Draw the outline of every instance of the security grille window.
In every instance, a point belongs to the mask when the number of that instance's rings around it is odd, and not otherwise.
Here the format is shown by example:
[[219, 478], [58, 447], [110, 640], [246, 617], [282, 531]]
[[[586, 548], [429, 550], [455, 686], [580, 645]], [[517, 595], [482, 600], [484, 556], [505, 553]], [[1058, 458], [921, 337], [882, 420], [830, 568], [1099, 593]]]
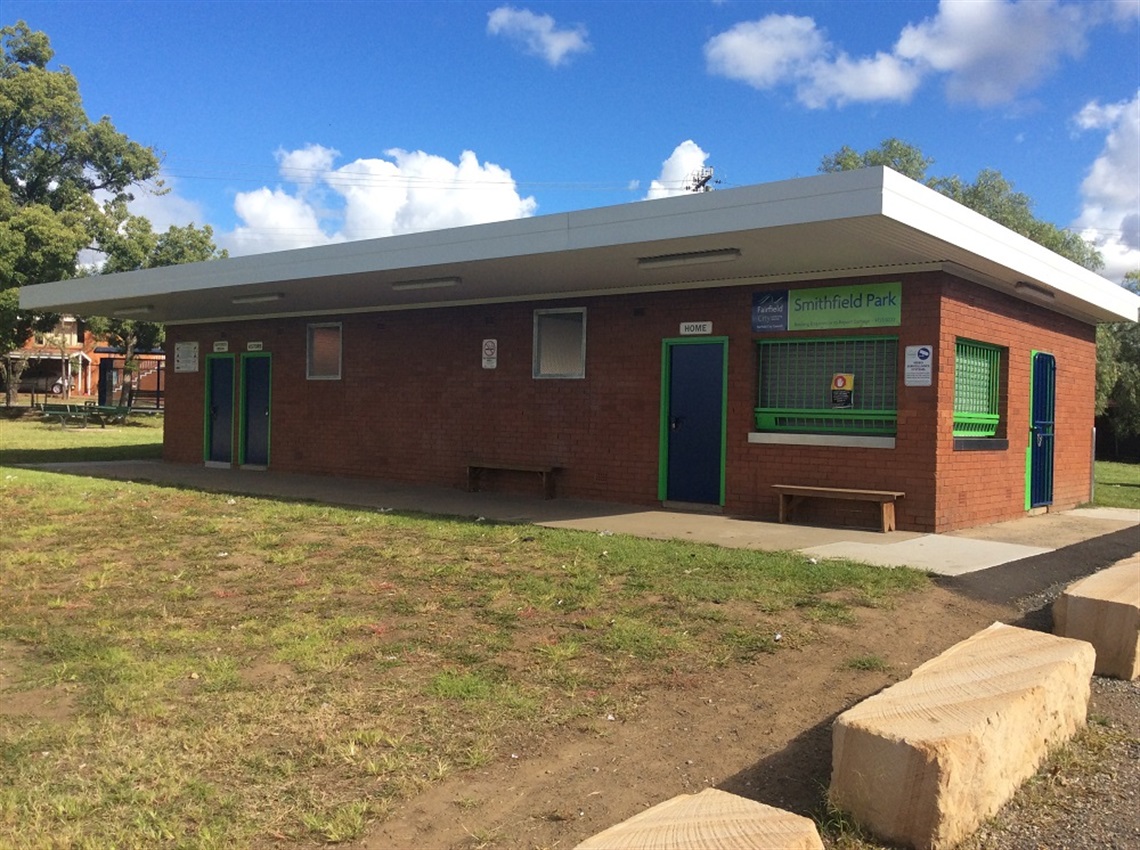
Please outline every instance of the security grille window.
[[340, 323], [324, 323], [307, 325], [307, 379], [312, 380], [339, 380], [341, 376], [341, 345], [342, 329]]
[[995, 346], [963, 339], [956, 341], [953, 435], [964, 437], [994, 437], [997, 433], [1000, 420], [1000, 387], [1001, 349]]
[[[897, 412], [896, 390], [898, 361], [896, 336], [762, 341], [758, 343], [759, 365], [759, 402], [755, 412], [758, 431], [889, 436], [896, 434]], [[831, 389], [836, 375], [851, 375], [853, 382], [851, 392], [838, 397]]]
[[586, 312], [582, 307], [572, 309], [546, 310], [535, 310], [534, 317], [533, 378], [585, 378]]

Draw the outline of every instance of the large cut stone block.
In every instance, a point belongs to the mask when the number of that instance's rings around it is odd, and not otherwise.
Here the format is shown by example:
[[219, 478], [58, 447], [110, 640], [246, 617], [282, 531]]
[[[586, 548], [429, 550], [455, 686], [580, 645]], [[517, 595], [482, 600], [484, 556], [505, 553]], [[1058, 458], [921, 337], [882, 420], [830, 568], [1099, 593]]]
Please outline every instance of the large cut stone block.
[[823, 845], [814, 823], [807, 818], [726, 792], [710, 788], [695, 795], [681, 795], [661, 803], [580, 843], [574, 850], [823, 850]]
[[833, 769], [829, 794], [832, 802], [881, 838], [924, 850], [951, 847], [972, 833], [982, 821], [997, 811], [1036, 769], [1050, 748], [1067, 739], [1085, 723], [1094, 661], [1093, 647], [1087, 643], [996, 623], [918, 667], [911, 676], [841, 714], [833, 726]]
[[1087, 641], [1092, 644], [1096, 652], [1095, 673], [1130, 680], [1140, 677], [1140, 558], [1134, 557], [1071, 584], [1053, 604], [1054, 634]]

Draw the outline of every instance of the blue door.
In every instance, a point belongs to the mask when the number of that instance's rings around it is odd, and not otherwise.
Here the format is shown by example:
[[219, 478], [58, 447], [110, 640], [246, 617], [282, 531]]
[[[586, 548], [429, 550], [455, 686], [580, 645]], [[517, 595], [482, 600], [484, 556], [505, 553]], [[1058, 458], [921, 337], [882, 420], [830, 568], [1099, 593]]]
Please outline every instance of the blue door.
[[244, 465], [267, 466], [269, 461], [271, 355], [267, 354], [242, 354], [242, 392], [240, 462]]
[[665, 399], [663, 414], [663, 500], [718, 505], [723, 504], [726, 350], [724, 340], [706, 340], [699, 342], [665, 341]]
[[234, 385], [234, 359], [232, 355], [206, 355], [205, 442], [206, 462], [216, 464], [231, 464], [233, 459]]
[[1056, 364], [1053, 355], [1034, 352], [1032, 366], [1032, 386], [1029, 477], [1030, 507], [1050, 506], [1053, 501], [1054, 438], [1054, 421], [1056, 378]]

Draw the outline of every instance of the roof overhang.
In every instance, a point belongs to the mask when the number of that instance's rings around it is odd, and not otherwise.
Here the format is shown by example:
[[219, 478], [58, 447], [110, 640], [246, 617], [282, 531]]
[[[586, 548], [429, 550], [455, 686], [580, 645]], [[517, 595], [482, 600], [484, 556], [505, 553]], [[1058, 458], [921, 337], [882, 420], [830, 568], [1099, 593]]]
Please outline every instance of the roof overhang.
[[881, 167], [588, 210], [30, 286], [21, 289], [21, 307], [30, 310], [52, 310], [181, 324], [273, 317], [325, 315], [735, 285], [755, 285], [834, 277], [895, 275], [938, 268], [1089, 323], [1138, 319], [1140, 297], [906, 177]]
[[19, 349], [7, 353], [3, 356], [10, 360], [35, 360], [39, 361], [46, 360], [61, 361], [65, 359], [89, 363], [93, 362], [92, 358], [83, 351], [72, 351], [65, 354], [38, 349]]

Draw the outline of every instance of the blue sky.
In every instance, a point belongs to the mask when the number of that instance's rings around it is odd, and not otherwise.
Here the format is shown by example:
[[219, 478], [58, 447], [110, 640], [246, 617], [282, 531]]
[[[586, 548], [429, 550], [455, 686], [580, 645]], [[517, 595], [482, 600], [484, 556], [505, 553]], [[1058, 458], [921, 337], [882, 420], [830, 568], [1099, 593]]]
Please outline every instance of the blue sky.
[[721, 188], [815, 174], [822, 157], [846, 145], [862, 151], [889, 137], [903, 138], [935, 160], [930, 173], [973, 179], [983, 168], [996, 168], [1035, 201], [1037, 215], [1098, 240], [1113, 280], [1140, 264], [1140, 0], [941, 0], [821, 0], [817, 2], [743, 2], [732, 0], [609, 2], [381, 2], [333, 0], [4, 0], [1, 24], [22, 20], [49, 35], [59, 64], [75, 72], [89, 117], [110, 116], [120, 131], [163, 153], [167, 196], [140, 196], [135, 207], [159, 228], [191, 222], [214, 226], [218, 242], [234, 255], [642, 200], [680, 192], [686, 175], [710, 165]]

